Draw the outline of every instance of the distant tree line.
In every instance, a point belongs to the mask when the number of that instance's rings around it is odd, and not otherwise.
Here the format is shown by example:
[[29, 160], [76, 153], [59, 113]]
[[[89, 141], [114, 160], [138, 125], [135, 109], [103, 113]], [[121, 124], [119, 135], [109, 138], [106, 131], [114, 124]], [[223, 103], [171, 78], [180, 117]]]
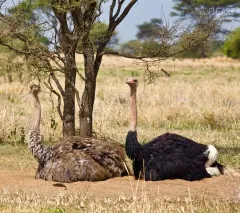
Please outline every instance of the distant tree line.
[[[184, 21], [188, 21], [193, 23], [200, 28], [205, 28], [202, 24], [204, 19], [211, 17], [212, 18], [219, 18], [222, 23], [228, 23], [234, 21], [239, 21], [240, 15], [239, 11], [240, 5], [240, 0], [224, 0], [220, 1], [216, 0], [174, 0], [175, 4], [171, 16], [176, 17], [179, 22]], [[239, 58], [240, 52], [240, 28], [236, 29], [231, 32], [223, 24], [216, 35], [207, 39], [199, 46], [179, 54], [178, 57], [203, 58], [219, 54], [234, 58]], [[132, 40], [120, 45], [120, 51], [124, 54], [133, 54], [139, 56], [148, 54], [150, 58], [159, 47], [159, 40], [161, 36], [159, 33], [160, 31], [163, 36], [166, 31], [166, 28], [161, 18], [154, 18], [149, 21], [137, 26], [136, 40]]]

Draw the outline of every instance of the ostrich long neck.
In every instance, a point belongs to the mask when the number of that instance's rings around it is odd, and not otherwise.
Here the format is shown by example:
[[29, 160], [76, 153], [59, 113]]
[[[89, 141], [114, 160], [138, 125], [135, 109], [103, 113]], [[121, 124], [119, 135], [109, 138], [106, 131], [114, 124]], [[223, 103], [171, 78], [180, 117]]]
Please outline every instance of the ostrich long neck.
[[127, 156], [131, 159], [133, 160], [140, 157], [139, 156], [139, 155], [142, 148], [142, 145], [138, 142], [136, 129], [137, 127], [137, 111], [136, 94], [137, 90], [136, 86], [130, 86], [130, 130], [127, 135], [126, 140], [125, 148]]
[[51, 156], [52, 155], [50, 147], [44, 147], [42, 143], [41, 142], [40, 128], [41, 110], [41, 106], [37, 94], [33, 94], [34, 101], [35, 107], [34, 117], [32, 119], [31, 127], [29, 133], [28, 142], [28, 146], [31, 151], [33, 155], [38, 161], [38, 162], [43, 163], [47, 161]]
[[35, 114], [33, 118], [31, 129], [33, 131], [37, 131], [37, 129], [40, 133], [40, 127], [41, 111], [41, 106], [38, 95], [33, 95], [34, 99], [35, 110]]
[[137, 87], [135, 85], [134, 87], [130, 87], [130, 130], [132, 131], [136, 131], [137, 125], [137, 105], [136, 100], [137, 102], [136, 98], [137, 99], [136, 95], [137, 91]]

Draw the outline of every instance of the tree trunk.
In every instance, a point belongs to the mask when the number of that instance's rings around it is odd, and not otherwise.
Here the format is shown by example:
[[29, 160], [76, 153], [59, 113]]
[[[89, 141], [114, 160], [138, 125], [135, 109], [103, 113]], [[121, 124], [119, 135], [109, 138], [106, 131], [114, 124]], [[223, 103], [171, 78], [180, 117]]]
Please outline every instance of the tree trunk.
[[63, 99], [64, 103], [63, 110], [63, 136], [71, 136], [75, 135], [75, 90], [74, 90], [76, 78], [76, 68], [75, 51], [73, 51], [66, 54], [65, 55], [66, 68], [65, 71], [65, 93]]
[[88, 36], [86, 35], [83, 39], [83, 54], [84, 58], [85, 76], [85, 87], [82, 95], [79, 114], [80, 128], [80, 135], [83, 137], [90, 137], [92, 136], [92, 132], [93, 108], [95, 98], [96, 82], [96, 73], [94, 67], [94, 50], [92, 45]]

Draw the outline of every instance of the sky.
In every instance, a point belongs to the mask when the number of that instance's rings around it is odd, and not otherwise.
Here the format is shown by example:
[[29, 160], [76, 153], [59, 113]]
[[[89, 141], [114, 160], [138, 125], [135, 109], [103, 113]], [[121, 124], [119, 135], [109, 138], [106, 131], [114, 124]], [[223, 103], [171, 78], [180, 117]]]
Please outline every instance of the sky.
[[[171, 17], [170, 14], [173, 10], [172, 8], [174, 5], [173, 0], [139, 0], [133, 7], [129, 13], [126, 17], [120, 24], [117, 28], [118, 35], [119, 39], [119, 43], [122, 43], [136, 38], [137, 29], [137, 25], [147, 22], [151, 20], [151, 18], [164, 18], [171, 24], [176, 18]], [[108, 5], [107, 3], [103, 5], [103, 13], [101, 16], [100, 20], [106, 22], [107, 24], [108, 20], [109, 10], [109, 3]], [[234, 22], [228, 23], [226, 27], [225, 25], [224, 27], [230, 30], [240, 26], [240, 21], [238, 22]], [[9, 6], [14, 4], [22, 0], [7, 0], [6, 2], [6, 6], [10, 7]], [[129, 2], [129, 0], [128, 1], [125, 2]], [[240, 12], [239, 9], [238, 12]]]
[[[151, 20], [151, 18], [161, 18], [165, 17], [167, 21], [171, 24], [176, 18], [170, 16], [170, 13], [174, 11], [172, 8], [173, 8], [174, 4], [172, 0], [139, 0], [139, 2], [134, 6], [126, 17], [120, 24], [117, 28], [118, 35], [120, 40], [119, 39], [119, 43], [122, 43], [136, 38], [137, 29], [137, 25], [147, 22]], [[109, 5], [105, 4], [103, 10], [101, 21], [103, 21], [107, 22], [109, 13], [108, 14], [109, 9]], [[225, 28], [232, 30], [237, 27], [240, 27], [240, 21], [236, 22], [231, 22], [224, 25], [224, 29]], [[240, 12], [239, 10], [238, 8], [238, 12]]]
[[[151, 18], [160, 18], [164, 15], [167, 20], [171, 23], [174, 20], [173, 17], [170, 17], [170, 13], [174, 4], [173, 4], [172, 0], [139, 0], [139, 2], [134, 6], [126, 17], [120, 24], [117, 29], [118, 34], [120, 41], [120, 43], [135, 39], [135, 37], [137, 30], [137, 25], [141, 24], [145, 22], [150, 21]], [[108, 13], [103, 13], [102, 16], [101, 20], [107, 22], [108, 18]], [[109, 5], [105, 4], [103, 10], [105, 11], [109, 11]]]

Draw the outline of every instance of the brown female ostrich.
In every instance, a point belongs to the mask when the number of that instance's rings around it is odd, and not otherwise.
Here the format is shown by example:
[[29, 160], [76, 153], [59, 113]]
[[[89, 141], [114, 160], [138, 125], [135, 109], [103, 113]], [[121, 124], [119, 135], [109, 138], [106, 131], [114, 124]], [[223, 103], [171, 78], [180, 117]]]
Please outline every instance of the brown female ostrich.
[[54, 145], [46, 147], [41, 143], [40, 129], [41, 107], [38, 95], [40, 91], [40, 86], [36, 85], [32, 85], [30, 88], [34, 99], [35, 107], [35, 114], [32, 120], [32, 125], [29, 132], [28, 142], [28, 146], [34, 156], [38, 162], [38, 168], [36, 174], [36, 178], [40, 178], [46, 180], [61, 182], [90, 181], [101, 181], [109, 178], [122, 176], [127, 174], [124, 164], [124, 160], [125, 156], [123, 147], [118, 144], [108, 142], [94, 138], [80, 138], [79, 136], [75, 136], [62, 139], [60, 142]]
[[150, 180], [154, 181], [168, 179], [182, 179], [190, 181], [199, 180], [223, 173], [223, 166], [216, 161], [218, 157], [218, 152], [214, 146], [210, 145], [205, 145], [197, 143], [190, 139], [176, 134], [166, 133], [156, 138], [150, 142], [144, 145], [142, 145], [138, 142], [136, 129], [137, 125], [137, 106], [136, 102], [137, 84], [137, 80], [131, 78], [126, 82], [130, 87], [130, 130], [127, 135], [125, 149], [128, 156], [133, 162], [133, 168], [135, 179], [143, 177], [146, 180]]

